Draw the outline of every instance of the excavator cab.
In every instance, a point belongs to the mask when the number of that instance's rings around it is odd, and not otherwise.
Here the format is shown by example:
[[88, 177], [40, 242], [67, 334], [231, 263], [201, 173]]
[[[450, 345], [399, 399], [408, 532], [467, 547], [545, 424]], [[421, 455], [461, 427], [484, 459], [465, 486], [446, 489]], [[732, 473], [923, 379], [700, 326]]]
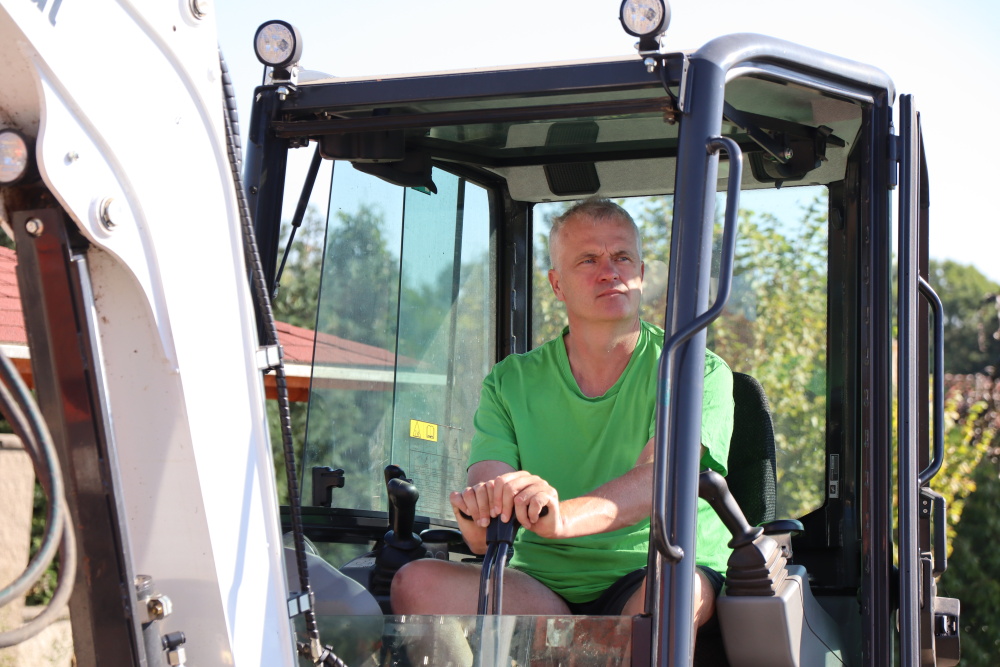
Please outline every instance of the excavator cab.
[[[281, 20], [262, 25], [254, 40], [267, 77], [255, 93], [242, 157], [231, 102], [218, 109], [227, 80], [204, 3], [126, 4], [103, 0], [99, 11], [73, 11], [72, 3], [16, 3], [0, 8], [0, 52], [7, 63], [2, 115], [18, 133], [3, 136], [2, 205], [16, 246], [18, 279], [39, 408], [23, 393], [0, 392], [5, 414], [27, 417], [54, 510], [45, 549], [50, 560], [62, 530], [64, 561], [78, 567], [70, 607], [80, 665], [196, 664], [315, 664], [414, 665], [466, 664], [681, 665], [952, 665], [958, 661], [959, 603], [936, 595], [936, 579], [946, 568], [946, 507], [929, 486], [943, 457], [943, 313], [927, 278], [929, 180], [916, 108], [879, 69], [769, 37], [747, 33], [720, 37], [691, 52], [661, 47], [670, 12], [664, 2], [624, 0], [620, 22], [638, 41], [638, 56], [414, 75], [336, 78], [302, 68], [302, 32]], [[658, 386], [646, 608], [635, 617], [474, 615], [467, 618], [395, 615], [388, 594], [397, 569], [417, 558], [467, 559], [446, 494], [463, 486], [481, 381], [496, 362], [557, 336], [565, 321], [546, 281], [548, 226], [570, 201], [611, 198], [631, 212], [642, 232], [646, 270], [641, 317], [666, 330]], [[268, 300], [300, 254], [282, 242], [283, 219], [297, 227], [321, 168], [331, 173], [314, 326], [276, 326]], [[724, 358], [739, 379], [729, 481], [698, 471], [705, 348]], [[695, 520], [700, 499], [714, 507], [734, 536], [713, 637], [694, 638]], [[308, 404], [305, 427], [293, 431], [285, 405], [280, 411], [291, 501], [278, 509], [265, 407], [265, 386]], [[136, 101], [131, 86], [93, 86], [93, 62], [115, 62], [117, 74], [143, 92], [143, 114], [116, 113]], [[302, 186], [299, 211], [282, 211], [284, 189]], [[303, 183], [291, 177], [294, 161], [310, 165]], [[155, 130], [157, 155], [140, 140]]]
[[[545, 279], [549, 220], [576, 199], [612, 197], [632, 212], [643, 231], [647, 271], [642, 317], [666, 328], [647, 613], [634, 619], [512, 618], [507, 623], [507, 653], [518, 665], [581, 659], [590, 651], [606, 664], [609, 647], [631, 638], [614, 660], [633, 664], [688, 664], [693, 639], [689, 629], [702, 360], [706, 345], [727, 360], [733, 370], [756, 378], [771, 401], [758, 418], [773, 421], [773, 462], [738, 465], [734, 479], [773, 475], [770, 518], [795, 519], [760, 587], [730, 585], [718, 601], [728, 664], [887, 664], [891, 655], [934, 656], [943, 665], [957, 644], [953, 605], [934, 597], [933, 575], [943, 570], [942, 506], [925, 490], [941, 456], [931, 452], [925, 412], [913, 397], [927, 395], [926, 178], [918, 119], [908, 96], [900, 97], [897, 134], [893, 83], [878, 69], [758, 35], [735, 35], [714, 40], [693, 53], [648, 48], [639, 57], [497, 69], [337, 80], [292, 69], [273, 68], [269, 83], [257, 89], [245, 175], [259, 239], [277, 239], [288, 151], [311, 151], [314, 165], [333, 162], [302, 470], [304, 531], [320, 555], [369, 591], [387, 615], [382, 640], [420, 634], [443, 619], [398, 618], [388, 606], [393, 571], [411, 557], [465, 558], [446, 495], [463, 485], [480, 383], [490, 367], [508, 354], [524, 352], [556, 335], [563, 322]], [[891, 406], [924, 414], [901, 434], [898, 471], [893, 468]], [[899, 544], [884, 537], [893, 534], [893, 487], [899, 487]], [[898, 398], [890, 390], [896, 360], [906, 387]], [[895, 292], [901, 301], [897, 340], [889, 302]], [[265, 268], [277, 265], [277, 244], [265, 244]], [[892, 265], [892, 238], [899, 238], [899, 284]], [[900, 193], [898, 220], [891, 213], [894, 188]], [[748, 495], [768, 495], [763, 479]]]

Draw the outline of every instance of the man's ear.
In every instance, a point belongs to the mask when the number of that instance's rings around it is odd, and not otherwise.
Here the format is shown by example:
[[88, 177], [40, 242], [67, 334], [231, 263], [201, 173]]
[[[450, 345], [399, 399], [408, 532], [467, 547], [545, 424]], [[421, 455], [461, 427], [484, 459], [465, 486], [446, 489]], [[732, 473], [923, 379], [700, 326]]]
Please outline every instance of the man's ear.
[[559, 276], [557, 270], [551, 268], [548, 272], [548, 279], [555, 295], [559, 301], [564, 301], [564, 300], [559, 282]]
[[644, 262], [640, 262], [640, 278], [644, 280], [644, 272], [645, 266]]

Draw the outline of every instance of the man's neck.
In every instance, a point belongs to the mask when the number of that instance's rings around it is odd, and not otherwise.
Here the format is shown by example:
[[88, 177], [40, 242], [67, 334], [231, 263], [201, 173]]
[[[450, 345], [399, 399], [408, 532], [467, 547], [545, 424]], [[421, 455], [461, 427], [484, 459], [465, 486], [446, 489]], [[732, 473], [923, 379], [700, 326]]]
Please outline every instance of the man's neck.
[[638, 340], [640, 328], [639, 320], [638, 318], [627, 324], [617, 323], [583, 324], [571, 322], [569, 331], [564, 339], [571, 370], [583, 395], [593, 397], [603, 395], [616, 383], [627, 366]]

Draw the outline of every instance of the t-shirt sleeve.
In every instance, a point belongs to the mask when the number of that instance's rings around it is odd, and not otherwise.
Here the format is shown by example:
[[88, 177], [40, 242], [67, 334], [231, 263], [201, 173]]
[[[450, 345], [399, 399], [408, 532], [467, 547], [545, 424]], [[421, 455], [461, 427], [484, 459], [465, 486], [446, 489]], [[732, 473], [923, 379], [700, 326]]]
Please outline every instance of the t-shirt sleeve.
[[722, 359], [713, 354], [706, 355], [703, 399], [702, 422], [702, 444], [706, 450], [701, 460], [701, 465], [715, 470], [724, 475], [727, 474], [727, 465], [734, 418], [733, 381], [732, 371]]
[[479, 405], [474, 417], [475, 432], [473, 436], [470, 451], [469, 466], [482, 461], [493, 460], [506, 463], [516, 470], [520, 470], [520, 459], [514, 429], [509, 410], [501, 396], [498, 385], [497, 367], [486, 376], [482, 386]]

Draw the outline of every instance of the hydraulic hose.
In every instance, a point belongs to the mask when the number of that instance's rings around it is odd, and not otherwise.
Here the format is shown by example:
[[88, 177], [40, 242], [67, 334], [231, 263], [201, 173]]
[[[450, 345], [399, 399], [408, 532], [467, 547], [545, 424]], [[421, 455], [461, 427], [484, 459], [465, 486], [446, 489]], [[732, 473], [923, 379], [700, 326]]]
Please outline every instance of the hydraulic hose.
[[[219, 54], [224, 96], [224, 111], [227, 148], [239, 209], [245, 256], [250, 270], [250, 280], [253, 296], [257, 304], [266, 338], [263, 345], [278, 346], [278, 338], [270, 297], [265, 280], [241, 174], [242, 156], [238, 127], [238, 117], [234, 91], [221, 48]], [[292, 522], [293, 541], [301, 593], [308, 596], [309, 603], [304, 615], [309, 642], [309, 655], [315, 664], [337, 664], [328, 662], [331, 658], [340, 661], [320, 641], [314, 608], [314, 594], [310, 585], [301, 512], [300, 492], [295, 471], [295, 458], [287, 384], [283, 362], [279, 359], [275, 374], [283, 450]]]
[[62, 611], [71, 596], [76, 574], [76, 544], [73, 526], [65, 499], [64, 484], [51, 435], [36, 403], [8, 357], [0, 351], [0, 410], [21, 440], [33, 463], [36, 474], [48, 498], [47, 522], [41, 546], [20, 576], [0, 591], [0, 607], [21, 596], [45, 573], [52, 560], [61, 532], [60, 575], [56, 590], [48, 606], [37, 616], [25, 625], [9, 631], [0, 632], [0, 648], [16, 645], [36, 635], [53, 621]]

